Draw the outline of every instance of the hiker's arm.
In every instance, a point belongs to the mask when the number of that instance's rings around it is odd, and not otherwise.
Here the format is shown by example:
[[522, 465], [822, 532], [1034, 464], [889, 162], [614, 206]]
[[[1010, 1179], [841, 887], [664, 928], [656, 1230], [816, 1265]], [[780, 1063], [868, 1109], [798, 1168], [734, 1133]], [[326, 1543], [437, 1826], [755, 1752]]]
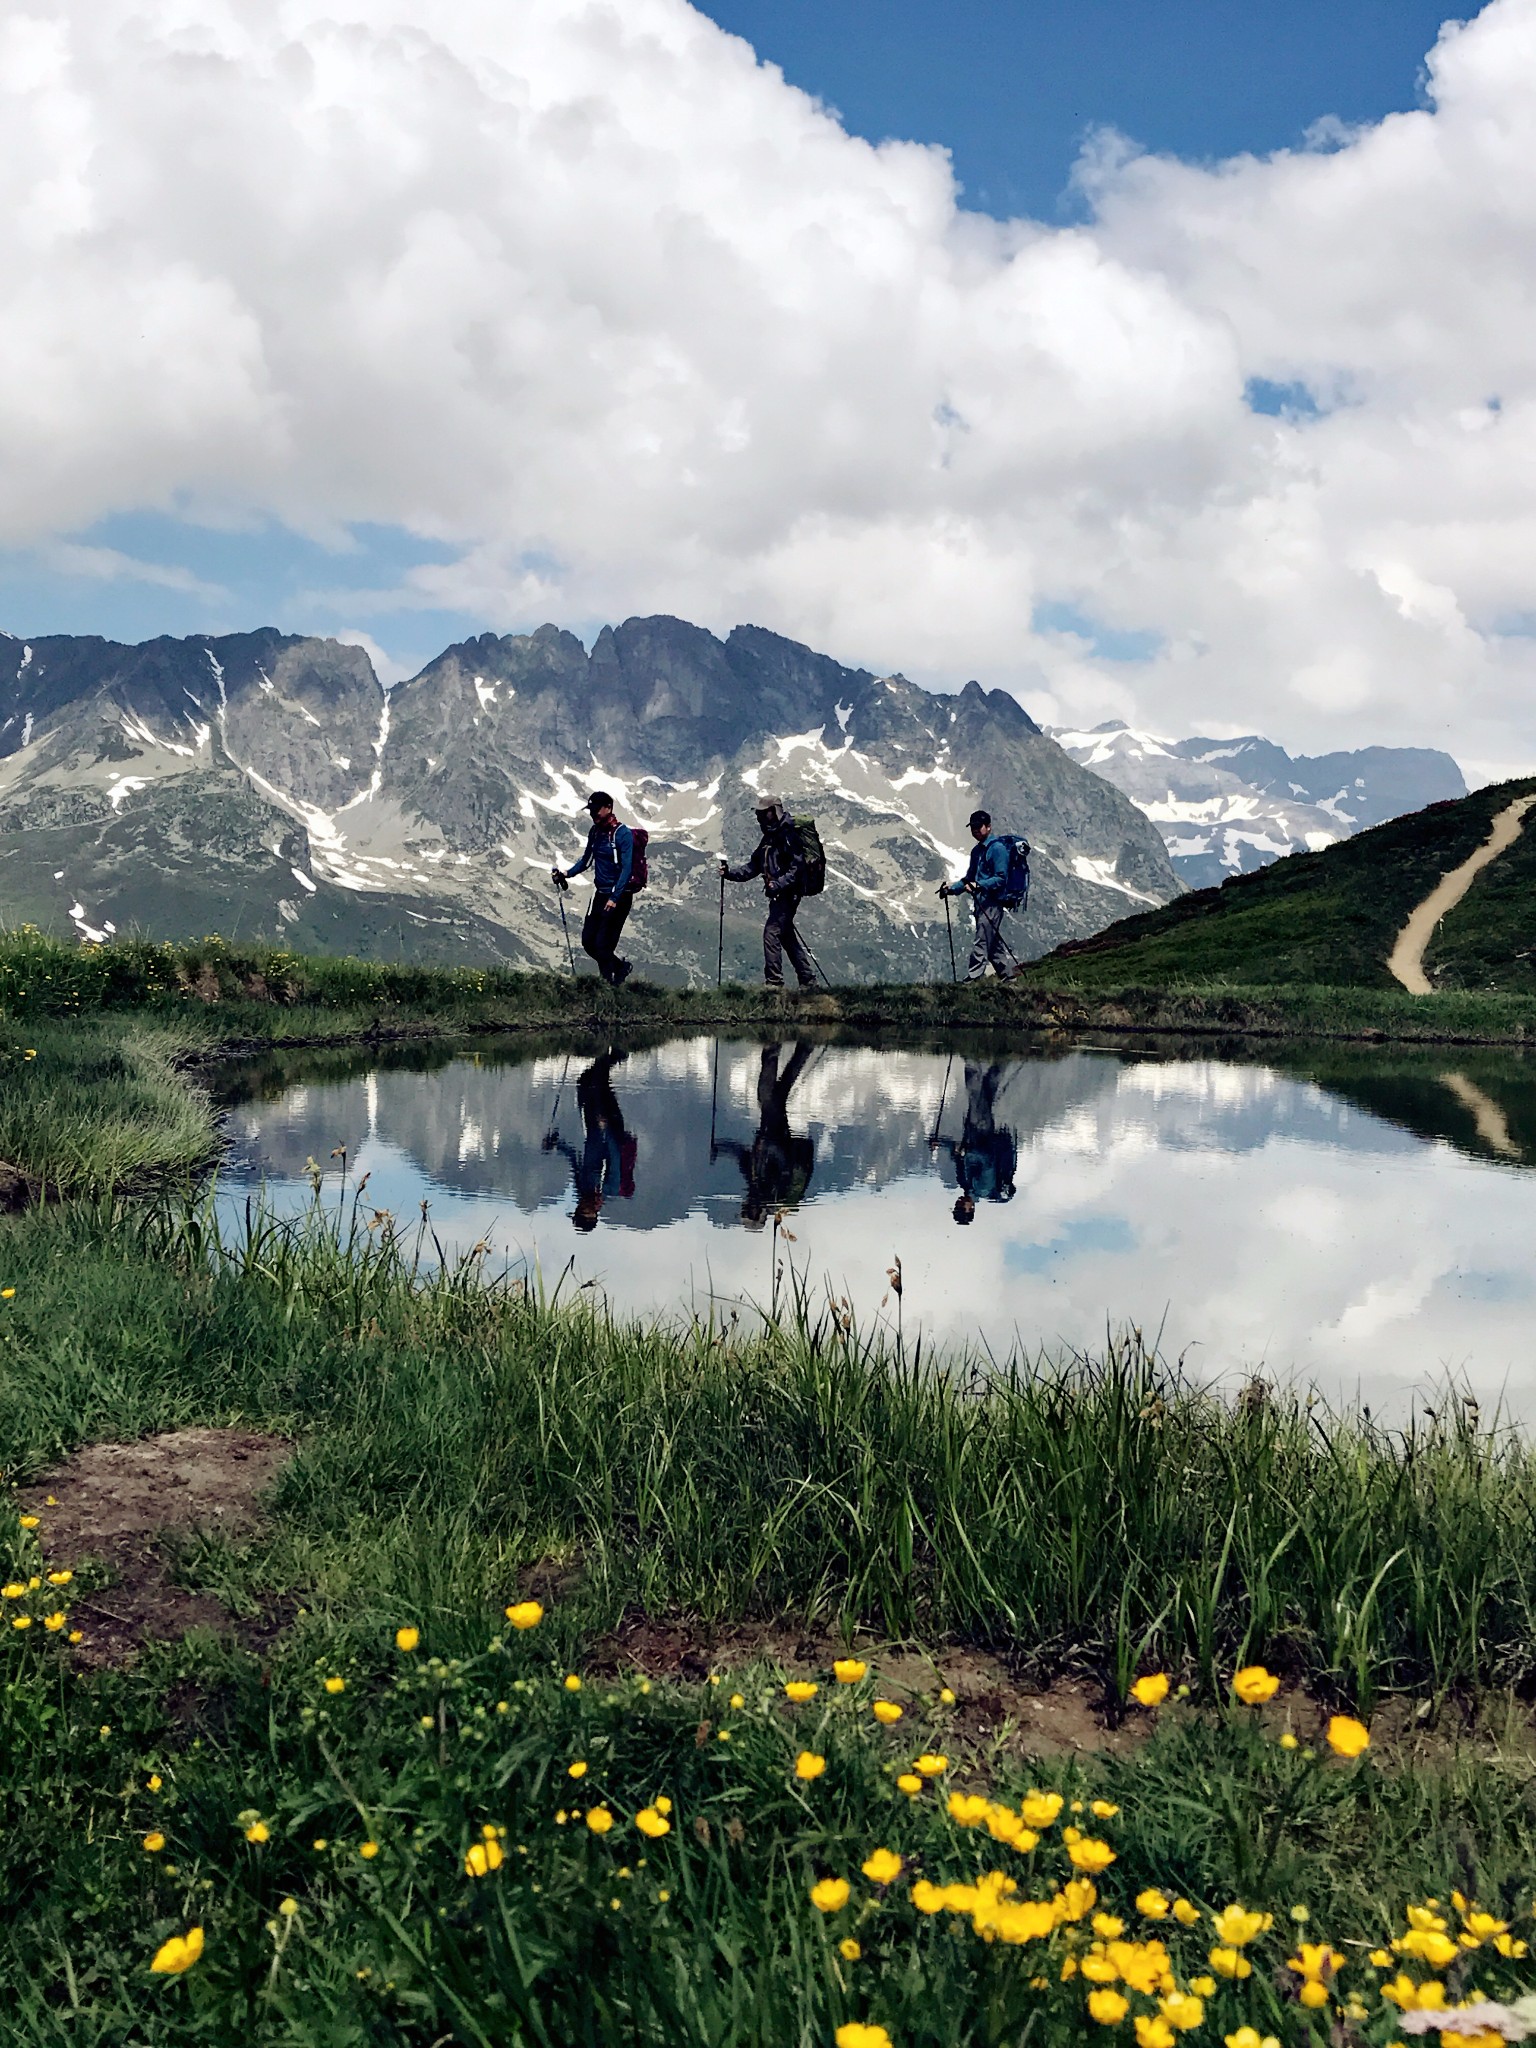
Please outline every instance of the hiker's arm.
[[567, 879], [574, 877], [591, 865], [594, 858], [595, 833], [589, 832], [583, 853], [573, 865], [563, 871]]
[[761, 874], [765, 855], [766, 841], [760, 841], [757, 847], [746, 863], [735, 866], [722, 863], [722, 871], [726, 879], [736, 882], [745, 882]]

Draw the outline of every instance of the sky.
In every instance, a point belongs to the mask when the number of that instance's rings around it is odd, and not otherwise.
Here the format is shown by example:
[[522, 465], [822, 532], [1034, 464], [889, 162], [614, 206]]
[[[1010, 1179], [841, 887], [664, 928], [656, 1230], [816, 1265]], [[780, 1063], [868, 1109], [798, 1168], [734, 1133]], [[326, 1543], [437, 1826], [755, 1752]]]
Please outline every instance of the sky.
[[275, 625], [360, 639], [392, 678], [464, 635], [672, 611], [720, 630], [750, 619], [877, 672], [1008, 687], [1045, 724], [1124, 718], [1165, 734], [1263, 732], [1300, 751], [1372, 743], [1448, 746], [1474, 781], [1536, 767], [1536, 357], [1536, 0], [1494, 0], [1464, 26], [1413, 0], [1293, 0], [1274, 11], [1231, 0], [1079, 0], [1054, 7], [983, 0], [533, 0], [268, 0], [19, 0], [0, 26], [0, 627], [125, 637]]

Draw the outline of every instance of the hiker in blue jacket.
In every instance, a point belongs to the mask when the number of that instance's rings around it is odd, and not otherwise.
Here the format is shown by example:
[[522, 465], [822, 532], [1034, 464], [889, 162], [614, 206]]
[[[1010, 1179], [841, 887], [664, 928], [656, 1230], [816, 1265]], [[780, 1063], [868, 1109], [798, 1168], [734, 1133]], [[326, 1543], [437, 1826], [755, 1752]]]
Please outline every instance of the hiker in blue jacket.
[[628, 1058], [625, 1052], [610, 1049], [583, 1072], [577, 1083], [577, 1098], [583, 1126], [583, 1146], [580, 1154], [553, 1129], [542, 1141], [545, 1152], [559, 1151], [571, 1164], [577, 1197], [571, 1222], [579, 1233], [593, 1232], [606, 1199], [615, 1195], [630, 1197], [634, 1192], [635, 1141], [629, 1133], [611, 1081], [612, 1068]]
[[966, 980], [983, 979], [989, 960], [998, 976], [1007, 981], [1023, 970], [1001, 933], [1005, 911], [1004, 897], [1009, 870], [1009, 850], [1005, 840], [992, 834], [990, 813], [978, 809], [968, 820], [974, 843], [966, 875], [958, 882], [940, 885], [939, 896], [972, 894], [976, 936], [968, 961]]
[[952, 1160], [958, 1190], [952, 1213], [956, 1223], [966, 1227], [974, 1221], [978, 1201], [1005, 1203], [1014, 1199], [1018, 1144], [1012, 1130], [995, 1122], [996, 1099], [1006, 1071], [1000, 1063], [983, 1068], [968, 1061], [965, 1068], [966, 1108], [961, 1140], [933, 1139], [933, 1150], [946, 1149]]
[[616, 988], [631, 974], [631, 962], [616, 957], [616, 947], [633, 904], [633, 839], [630, 829], [617, 820], [610, 792], [594, 791], [587, 800], [587, 808], [592, 821], [582, 856], [569, 869], [553, 868], [552, 874], [557, 887], [566, 888], [568, 879], [594, 867], [594, 895], [583, 924], [581, 942], [584, 951], [593, 959], [604, 981]]

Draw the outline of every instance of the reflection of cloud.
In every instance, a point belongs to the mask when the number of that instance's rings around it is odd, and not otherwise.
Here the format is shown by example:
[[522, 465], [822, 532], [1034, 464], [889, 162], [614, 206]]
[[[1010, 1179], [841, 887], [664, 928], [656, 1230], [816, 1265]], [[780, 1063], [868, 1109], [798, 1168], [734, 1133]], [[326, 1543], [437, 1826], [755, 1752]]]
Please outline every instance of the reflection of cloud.
[[[1207, 1061], [1157, 1064], [1158, 1087], [1147, 1087], [1147, 1064], [1090, 1054], [1009, 1059], [996, 1096], [998, 1119], [1017, 1139], [1016, 1197], [1008, 1204], [981, 1202], [968, 1229], [952, 1222], [953, 1176], [928, 1150], [947, 1062], [940, 1055], [826, 1047], [791, 1099], [791, 1129], [817, 1137], [816, 1173], [779, 1249], [818, 1290], [825, 1281], [876, 1317], [892, 1256], [903, 1259], [905, 1328], [945, 1344], [1098, 1349], [1110, 1325], [1135, 1321], [1212, 1376], [1299, 1374], [1334, 1392], [1360, 1390], [1379, 1407], [1464, 1360], [1485, 1397], [1511, 1382], [1515, 1405], [1536, 1409], [1529, 1339], [1536, 1177], [1425, 1142], [1283, 1074]], [[712, 1043], [696, 1040], [634, 1055], [613, 1074], [624, 1113], [639, 1142], [634, 1199], [608, 1201], [592, 1237], [573, 1231], [570, 1167], [540, 1147], [560, 1085], [562, 1131], [579, 1130], [573, 1096], [583, 1057], [498, 1066], [482, 1055], [426, 1074], [392, 1070], [330, 1086], [318, 1081], [235, 1113], [247, 1144], [233, 1183], [267, 1170], [284, 1199], [303, 1200], [302, 1162], [350, 1134], [370, 1198], [412, 1228], [422, 1196], [450, 1254], [488, 1237], [499, 1255], [537, 1263], [550, 1286], [574, 1259], [570, 1285], [597, 1280], [617, 1307], [674, 1313], [771, 1298], [773, 1240], [740, 1227], [741, 1175], [733, 1159], [709, 1162]], [[755, 1124], [759, 1048], [724, 1044], [717, 1115], [723, 1133], [748, 1138]]]

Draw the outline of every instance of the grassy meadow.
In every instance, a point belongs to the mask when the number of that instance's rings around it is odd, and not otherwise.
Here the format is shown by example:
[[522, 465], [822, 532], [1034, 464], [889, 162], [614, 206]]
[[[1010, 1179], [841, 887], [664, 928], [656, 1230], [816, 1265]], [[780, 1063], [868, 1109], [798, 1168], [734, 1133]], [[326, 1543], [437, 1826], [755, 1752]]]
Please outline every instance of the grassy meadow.
[[[10, 1910], [0, 1966], [6, 2042], [121, 2048], [243, 2040], [291, 2046], [952, 2048], [1068, 2043], [1380, 2048], [1428, 2025], [1450, 2044], [1520, 2037], [1536, 1894], [1536, 1456], [1524, 1438], [1452, 1397], [1405, 1434], [1295, 1396], [1214, 1399], [1126, 1334], [1093, 1360], [922, 1358], [787, 1280], [779, 1314], [718, 1324], [614, 1318], [592, 1295], [437, 1260], [429, 1220], [397, 1225], [328, 1180], [307, 1218], [222, 1220], [193, 1177], [218, 1151], [213, 1055], [486, 1029], [671, 1031], [782, 1020], [762, 991], [604, 993], [595, 984], [130, 945], [74, 952], [22, 934], [0, 945], [0, 1152], [19, 1211], [0, 1222], [0, 1881]], [[79, 1448], [199, 1428], [261, 1435], [284, 1455], [255, 1527], [189, 1530], [137, 1552], [89, 1525], [65, 1543], [69, 1496], [34, 1484]], [[946, 1031], [1170, 1021], [1169, 998], [1001, 988], [840, 992], [800, 1011], [826, 1030]], [[1366, 990], [1211, 991], [1180, 997], [1188, 1029], [1243, 1031], [1329, 1010], [1350, 1086], [1368, 1096], [1370, 1044], [1399, 999]], [[1401, 1004], [1405, 1030], [1524, 1035], [1522, 998], [1447, 995]], [[122, 1660], [109, 1647], [146, 1569], [206, 1618]]]

